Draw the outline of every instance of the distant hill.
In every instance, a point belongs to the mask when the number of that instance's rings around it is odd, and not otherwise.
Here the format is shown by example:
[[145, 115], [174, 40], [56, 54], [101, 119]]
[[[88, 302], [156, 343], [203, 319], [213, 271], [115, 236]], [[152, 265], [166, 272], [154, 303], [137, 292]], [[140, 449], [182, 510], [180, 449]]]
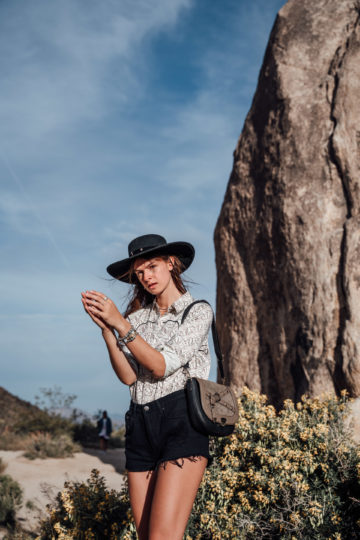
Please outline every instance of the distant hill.
[[18, 432], [49, 431], [53, 432], [65, 429], [67, 426], [66, 420], [52, 416], [43, 410], [27, 401], [23, 400], [12, 394], [2, 387], [0, 387], [0, 434], [5, 431]]
[[[60, 409], [53, 414], [49, 414], [45, 411], [27, 401], [23, 400], [7, 391], [4, 387], [0, 387], [0, 436], [4, 430], [13, 432], [46, 431], [54, 432], [69, 429], [70, 415], [71, 410], [65, 411], [64, 409]], [[113, 422], [114, 430], [124, 424], [124, 415], [114, 413], [109, 415]], [[86, 419], [92, 420], [94, 416], [80, 411], [81, 415], [79, 421]]]
[[10, 427], [15, 425], [22, 421], [26, 417], [37, 415], [43, 412], [37, 407], [29, 402], [23, 400], [12, 394], [2, 387], [0, 387], [0, 428], [6, 426]]

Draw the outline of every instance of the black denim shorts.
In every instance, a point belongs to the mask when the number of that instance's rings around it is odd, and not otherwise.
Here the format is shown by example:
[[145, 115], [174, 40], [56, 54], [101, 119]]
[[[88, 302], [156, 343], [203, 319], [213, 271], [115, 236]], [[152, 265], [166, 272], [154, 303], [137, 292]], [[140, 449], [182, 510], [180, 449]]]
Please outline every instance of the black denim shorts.
[[185, 391], [180, 390], [141, 406], [131, 401], [130, 407], [125, 416], [126, 434], [125, 446], [126, 464], [126, 470], [133, 472], [156, 470], [161, 464], [165, 466], [167, 462], [173, 462], [177, 465], [182, 466], [183, 460], [187, 458], [193, 461], [205, 456], [210, 462], [209, 445], [209, 437], [198, 432], [191, 425], [188, 413]]

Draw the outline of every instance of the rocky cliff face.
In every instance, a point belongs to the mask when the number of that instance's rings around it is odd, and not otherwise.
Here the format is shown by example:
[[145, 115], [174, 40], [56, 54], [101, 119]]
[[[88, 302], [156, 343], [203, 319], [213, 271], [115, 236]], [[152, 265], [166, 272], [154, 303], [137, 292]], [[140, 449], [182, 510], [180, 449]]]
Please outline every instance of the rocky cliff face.
[[234, 154], [234, 164], [215, 232], [217, 275], [217, 318], [223, 352], [226, 359], [227, 379], [240, 390], [245, 385], [268, 394], [275, 404], [288, 397], [298, 400], [302, 394], [318, 395], [324, 391], [337, 392], [346, 387], [355, 397], [360, 395], [360, 40], [360, 5], [352, 0], [291, 0], [280, 10], [270, 37], [253, 102]]

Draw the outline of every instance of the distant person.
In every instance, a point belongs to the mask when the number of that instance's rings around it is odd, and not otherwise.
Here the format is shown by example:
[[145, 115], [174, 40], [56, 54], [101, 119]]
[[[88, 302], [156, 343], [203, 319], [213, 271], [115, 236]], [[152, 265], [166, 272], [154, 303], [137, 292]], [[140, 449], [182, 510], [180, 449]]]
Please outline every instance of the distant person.
[[97, 423], [99, 433], [98, 434], [100, 438], [100, 446], [101, 450], [106, 451], [108, 446], [108, 441], [110, 437], [112, 430], [112, 424], [111, 420], [107, 415], [107, 411], [103, 411], [103, 413], [102, 418], [99, 419]]
[[128, 246], [129, 256], [110, 265], [106, 270], [115, 278], [132, 285], [132, 296], [124, 316], [118, 310], [114, 302], [102, 293], [94, 291], [82, 292], [82, 300], [85, 311], [101, 329], [113, 369], [120, 380], [130, 387], [131, 403], [125, 418], [126, 431], [125, 450], [130, 500], [139, 540], [151, 539], [182, 540], [195, 497], [209, 459], [209, 437], [195, 430], [190, 421], [184, 385], [189, 377], [209, 378], [210, 356], [208, 345], [208, 334], [213, 318], [212, 310], [208, 304], [198, 303], [190, 308], [188, 317], [181, 323], [185, 308], [194, 302], [184, 285], [180, 274], [192, 264], [195, 252], [192, 245], [186, 242], [167, 243], [163, 236], [149, 234], [134, 239]]

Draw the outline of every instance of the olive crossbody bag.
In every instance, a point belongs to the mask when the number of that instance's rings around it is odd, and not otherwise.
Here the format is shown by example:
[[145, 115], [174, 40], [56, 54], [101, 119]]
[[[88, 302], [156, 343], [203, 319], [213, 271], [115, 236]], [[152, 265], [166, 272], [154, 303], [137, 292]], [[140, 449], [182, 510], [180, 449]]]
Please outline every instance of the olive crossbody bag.
[[[234, 431], [235, 425], [239, 417], [239, 412], [237, 400], [234, 392], [229, 386], [196, 377], [188, 377], [185, 387], [190, 418], [192, 424], [195, 429], [200, 432], [207, 435], [221, 437], [229, 435]], [[213, 313], [212, 326], [212, 334], [219, 371], [222, 381], [224, 378], [223, 360], [215, 323], [215, 317]], [[193, 305], [199, 303], [205, 303], [211, 305], [205, 300], [198, 300], [193, 302], [185, 308], [181, 322], [182, 325]]]

